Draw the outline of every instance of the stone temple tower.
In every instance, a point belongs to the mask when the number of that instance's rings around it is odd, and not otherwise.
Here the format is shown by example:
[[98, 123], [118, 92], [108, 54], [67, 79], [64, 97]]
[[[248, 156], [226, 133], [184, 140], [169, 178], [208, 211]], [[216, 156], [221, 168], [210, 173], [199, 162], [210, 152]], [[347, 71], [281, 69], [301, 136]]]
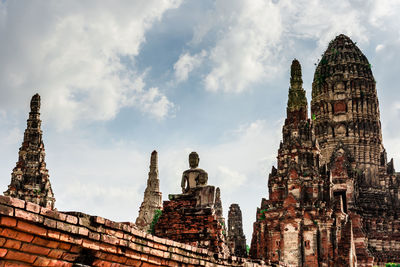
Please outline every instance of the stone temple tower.
[[141, 205], [138, 218], [136, 220], [136, 224], [141, 230], [146, 231], [150, 230], [150, 225], [153, 219], [156, 209], [162, 209], [162, 194], [159, 188], [158, 167], [158, 156], [157, 151], [153, 151], [151, 155], [150, 164], [150, 170], [148, 174], [147, 186], [144, 193], [144, 199]]
[[32, 98], [30, 105], [31, 110], [27, 122], [27, 127], [24, 134], [24, 139], [21, 147], [19, 150], [19, 158], [15, 168], [13, 169], [11, 181], [7, 191], [4, 192], [4, 195], [13, 197], [38, 204], [44, 207], [53, 209], [55, 200], [49, 179], [49, 176], [45, 161], [45, 151], [42, 136], [40, 113], [40, 98], [39, 94], [35, 94]]
[[341, 142], [347, 147], [357, 163], [357, 168], [365, 172], [365, 179], [369, 183], [377, 177], [379, 164], [384, 152], [382, 141], [381, 127], [378, 102], [375, 81], [371, 70], [371, 66], [365, 56], [350, 38], [342, 34], [331, 41], [316, 69], [312, 86], [311, 115], [315, 125], [315, 133], [322, 152], [322, 163], [328, 163], [335, 148]]
[[228, 239], [227, 237], [228, 246], [231, 250], [231, 254], [240, 257], [247, 257], [246, 240], [245, 236], [243, 232], [242, 219], [242, 215], [240, 207], [238, 204], [231, 204], [228, 215]]

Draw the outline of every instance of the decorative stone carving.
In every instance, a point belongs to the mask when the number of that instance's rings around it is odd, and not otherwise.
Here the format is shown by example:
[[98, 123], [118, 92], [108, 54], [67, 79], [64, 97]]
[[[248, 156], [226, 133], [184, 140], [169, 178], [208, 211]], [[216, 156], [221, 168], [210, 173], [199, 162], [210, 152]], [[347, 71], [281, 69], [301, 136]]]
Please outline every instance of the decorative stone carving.
[[144, 231], [148, 231], [156, 210], [158, 209], [162, 209], [162, 194], [159, 188], [158, 167], [158, 156], [157, 151], [153, 151], [151, 155], [150, 164], [150, 170], [148, 174], [147, 186], [144, 193], [144, 199], [140, 207], [139, 214], [138, 218], [136, 220], [136, 224], [138, 228]]
[[27, 123], [27, 127], [24, 133], [24, 139], [21, 147], [19, 151], [19, 156], [18, 161], [11, 175], [11, 181], [7, 191], [4, 192], [4, 195], [13, 197], [38, 204], [44, 207], [54, 209], [55, 198], [50, 183], [48, 171], [46, 168], [44, 142], [43, 144], [40, 115], [40, 98], [39, 94], [35, 94], [32, 98], [30, 104], [31, 109]]
[[301, 74], [300, 65], [296, 59], [292, 63], [287, 116], [282, 132], [283, 138], [278, 151], [278, 169], [273, 167], [268, 180], [269, 200], [263, 199], [257, 212], [250, 252], [250, 257], [265, 259], [277, 264], [281, 262], [296, 266], [383, 266], [386, 262], [400, 262], [400, 192], [400, 173], [395, 172], [392, 160], [388, 163], [386, 152], [383, 147], [378, 102], [374, 79], [368, 61], [356, 45], [346, 35], [339, 35], [329, 45], [317, 67], [313, 82], [311, 108], [312, 120], [307, 119], [307, 101], [301, 87]]

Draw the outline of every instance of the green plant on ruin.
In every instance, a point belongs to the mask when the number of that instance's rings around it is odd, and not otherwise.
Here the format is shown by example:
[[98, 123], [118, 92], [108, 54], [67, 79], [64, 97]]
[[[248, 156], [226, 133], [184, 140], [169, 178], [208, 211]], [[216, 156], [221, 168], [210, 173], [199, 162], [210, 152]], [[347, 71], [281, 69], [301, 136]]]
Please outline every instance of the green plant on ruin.
[[34, 194], [39, 195], [41, 192], [41, 190], [39, 189], [35, 189], [33, 190]]
[[150, 230], [149, 228], [148, 233], [153, 234], [154, 236], [155, 232], [155, 226], [157, 223], [162, 214], [162, 210], [156, 209], [154, 214], [153, 219], [150, 225]]
[[268, 209], [263, 209], [259, 211], [259, 215], [260, 213], [261, 215], [259, 219], [261, 220], [265, 220], [266, 219], [265, 214], [266, 211], [268, 211]]
[[400, 267], [400, 263], [386, 263], [385, 267]]

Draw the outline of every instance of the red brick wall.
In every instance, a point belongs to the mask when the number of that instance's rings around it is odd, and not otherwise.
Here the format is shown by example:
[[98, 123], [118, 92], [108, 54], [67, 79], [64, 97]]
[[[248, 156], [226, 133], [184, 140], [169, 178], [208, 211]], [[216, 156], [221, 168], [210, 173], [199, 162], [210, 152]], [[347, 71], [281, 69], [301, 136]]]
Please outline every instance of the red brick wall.
[[73, 266], [74, 262], [92, 266], [209, 266], [244, 266], [245, 260], [234, 257], [224, 258], [221, 254], [216, 260], [213, 253], [203, 249], [165, 239], [156, 237], [136, 229], [135, 225], [131, 223], [117, 223], [101, 217], [91, 216], [77, 212], [63, 213], [48, 209], [32, 203], [9, 197], [0, 196], [0, 266]]

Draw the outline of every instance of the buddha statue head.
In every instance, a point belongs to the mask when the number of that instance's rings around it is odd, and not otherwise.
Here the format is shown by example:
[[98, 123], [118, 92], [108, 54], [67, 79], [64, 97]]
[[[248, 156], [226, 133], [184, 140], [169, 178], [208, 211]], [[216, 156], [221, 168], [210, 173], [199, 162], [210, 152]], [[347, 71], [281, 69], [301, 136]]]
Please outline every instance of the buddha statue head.
[[195, 152], [191, 152], [189, 155], [189, 164], [191, 169], [194, 169], [198, 167], [199, 163], [199, 155]]

